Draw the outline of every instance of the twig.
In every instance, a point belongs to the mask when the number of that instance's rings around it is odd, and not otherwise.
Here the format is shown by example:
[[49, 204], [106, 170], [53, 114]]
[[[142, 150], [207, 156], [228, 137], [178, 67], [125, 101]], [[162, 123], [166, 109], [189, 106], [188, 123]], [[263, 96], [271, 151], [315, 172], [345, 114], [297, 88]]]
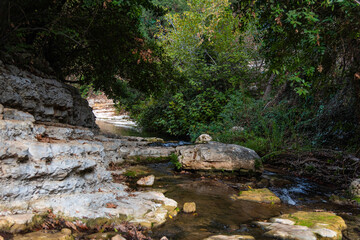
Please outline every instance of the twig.
[[205, 54], [206, 52], [207, 56], [209, 56], [211, 60], [212, 60], [215, 65], [217, 65], [217, 64], [214, 59], [210, 56], [206, 49], [205, 50]]

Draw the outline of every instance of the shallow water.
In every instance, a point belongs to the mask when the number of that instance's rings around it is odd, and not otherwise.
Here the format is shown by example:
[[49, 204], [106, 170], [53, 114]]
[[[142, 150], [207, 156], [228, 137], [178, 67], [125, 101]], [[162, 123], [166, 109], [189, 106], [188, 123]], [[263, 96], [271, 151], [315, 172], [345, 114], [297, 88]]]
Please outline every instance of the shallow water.
[[[174, 137], [173, 137], [166, 135], [160, 135], [156, 133], [148, 132], [144, 131], [136, 126], [136, 125], [131, 124], [134, 122], [131, 120], [125, 119], [122, 121], [113, 122], [112, 120], [97, 120], [96, 122], [99, 127], [101, 132], [107, 134], [111, 134], [119, 137], [124, 136], [148, 137], [158, 137], [163, 139], [167, 141], [179, 140]], [[173, 143], [171, 144], [175, 144], [177, 143]], [[170, 144], [172, 143], [167, 143]]]
[[[162, 163], [158, 164], [151, 164], [147, 166], [150, 172], [156, 176], [155, 184], [152, 189], [166, 189], [165, 196], [176, 200], [181, 208], [185, 202], [195, 202], [197, 207], [196, 214], [187, 214], [180, 212], [177, 216], [172, 219], [168, 219], [166, 223], [160, 227], [154, 228], [151, 235], [155, 239], [160, 239], [163, 235], [169, 239], [200, 240], [212, 235], [221, 234], [230, 234], [251, 235], [258, 239], [271, 239], [263, 236], [264, 231], [253, 224], [254, 221], [265, 220], [282, 214], [295, 212], [300, 210], [311, 211], [318, 210], [333, 211], [343, 217], [346, 221], [350, 228], [348, 235], [351, 238], [346, 238], [346, 232], [344, 239], [360, 239], [360, 234], [355, 233], [359, 219], [355, 216], [360, 214], [360, 210], [352, 207], [345, 207], [333, 204], [328, 201], [332, 193], [333, 189], [310, 182], [306, 180], [290, 176], [284, 176], [267, 171], [260, 177], [256, 179], [244, 177], [232, 177], [228, 176], [218, 177], [196, 173], [183, 173], [173, 172], [171, 163]], [[282, 199], [283, 204], [265, 204], [236, 200], [232, 200], [231, 196], [238, 193], [241, 185], [249, 183], [249, 181], [258, 182], [264, 179], [271, 179], [269, 188]], [[152, 190], [140, 188], [137, 190]]]
[[[180, 209], [185, 202], [195, 202], [197, 207], [196, 214], [186, 214], [181, 212], [161, 226], [154, 228], [151, 233], [154, 240], [165, 236], [170, 240], [200, 240], [212, 235], [223, 234], [251, 235], [258, 240], [272, 239], [263, 236], [264, 231], [253, 224], [254, 221], [265, 220], [282, 214], [300, 211], [331, 211], [342, 217], [346, 222], [348, 229], [343, 232], [343, 239], [354, 240], [360, 240], [360, 209], [354, 207], [337, 205], [329, 201], [330, 197], [337, 189], [319, 185], [305, 179], [265, 170], [261, 177], [254, 178], [233, 176], [214, 177], [214, 175], [206, 175], [202, 173], [187, 173], [183, 174], [173, 171], [171, 163], [147, 164], [148, 171], [157, 177], [154, 185], [151, 189], [143, 188], [138, 190], [162, 189], [166, 196], [177, 201]], [[238, 193], [245, 185], [258, 183], [262, 181], [268, 182], [266, 186], [282, 200], [282, 204], [263, 204], [237, 200], [232, 200], [231, 196]], [[119, 125], [98, 121], [101, 131], [121, 136], [130, 136], [153, 137], [157, 134], [142, 132], [133, 127]], [[171, 142], [166, 144], [173, 146], [189, 144], [187, 142]], [[167, 140], [172, 140], [165, 136], [159, 136]], [[130, 186], [137, 188], [133, 181]]]

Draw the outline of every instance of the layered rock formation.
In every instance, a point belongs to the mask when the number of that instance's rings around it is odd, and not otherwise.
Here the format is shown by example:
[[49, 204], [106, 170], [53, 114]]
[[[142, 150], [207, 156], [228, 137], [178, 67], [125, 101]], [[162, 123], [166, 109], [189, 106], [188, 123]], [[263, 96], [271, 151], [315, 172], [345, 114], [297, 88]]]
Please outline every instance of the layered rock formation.
[[[121, 184], [113, 183], [111, 173], [106, 170], [109, 160], [106, 156], [110, 155], [115, 146], [120, 149], [125, 144], [132, 141], [117, 139], [111, 139], [101, 136], [96, 136], [88, 129], [61, 125], [51, 126], [34, 123], [34, 119], [30, 114], [13, 109], [5, 108], [3, 118], [0, 122], [0, 167], [1, 171], [0, 182], [0, 215], [40, 212], [52, 208], [55, 213], [61, 213], [66, 216], [82, 218], [113, 217], [124, 216], [127, 220], [150, 226], [164, 223], [168, 211], [174, 209], [178, 203], [157, 192], [134, 192], [130, 194], [126, 191], [127, 186]], [[112, 207], [108, 207], [110, 202]]]
[[86, 100], [81, 97], [76, 88], [59, 82], [52, 78], [46, 78], [37, 76], [27, 71], [21, 70], [14, 66], [10, 65], [4, 65], [0, 60], [0, 104], [9, 107], [18, 109], [32, 114], [36, 121], [49, 122], [56, 122], [93, 128], [96, 127], [94, 115]]

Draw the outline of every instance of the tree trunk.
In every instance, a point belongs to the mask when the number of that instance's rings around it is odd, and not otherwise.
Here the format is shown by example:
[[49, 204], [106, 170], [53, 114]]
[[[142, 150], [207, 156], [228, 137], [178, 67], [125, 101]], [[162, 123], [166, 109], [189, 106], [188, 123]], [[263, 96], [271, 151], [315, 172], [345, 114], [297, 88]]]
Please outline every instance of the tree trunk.
[[265, 105], [264, 110], [269, 107], [273, 106], [279, 102], [286, 90], [288, 86], [288, 82], [285, 82], [280, 88], [277, 93], [275, 97]]
[[264, 94], [262, 98], [264, 100], [268, 98], [270, 94], [272, 89], [272, 85], [274, 80], [276, 76], [276, 74], [272, 73], [268, 81]]

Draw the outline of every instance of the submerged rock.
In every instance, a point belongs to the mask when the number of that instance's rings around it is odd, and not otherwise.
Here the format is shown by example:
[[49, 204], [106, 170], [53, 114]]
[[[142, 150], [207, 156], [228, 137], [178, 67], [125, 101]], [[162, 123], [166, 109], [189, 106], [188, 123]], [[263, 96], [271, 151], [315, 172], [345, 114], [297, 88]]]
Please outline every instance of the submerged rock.
[[142, 186], [151, 186], [153, 185], [155, 180], [155, 176], [154, 175], [150, 175], [145, 177], [144, 177], [140, 179], [137, 181], [137, 185]]
[[232, 197], [235, 199], [249, 201], [263, 203], [270, 203], [272, 204], [277, 203], [281, 203], [281, 200], [272, 192], [268, 189], [267, 188], [264, 188], [260, 189], [250, 189], [246, 191], [241, 191], [238, 196], [236, 195]]
[[265, 233], [265, 236], [278, 238], [288, 240], [306, 240], [329, 239], [342, 239], [342, 231], [346, 229], [346, 224], [342, 218], [332, 213], [324, 212], [305, 212], [301, 211], [291, 214], [284, 214], [279, 217], [270, 219], [270, 222], [258, 222], [257, 224], [262, 227], [269, 231]]
[[255, 238], [251, 236], [247, 235], [217, 235], [213, 236], [203, 239], [204, 240], [255, 240]]
[[215, 142], [208, 142], [210, 143], [196, 145], [180, 146], [175, 149], [178, 155], [178, 159], [184, 169], [203, 170], [209, 170], [213, 169], [224, 170], [229, 170], [229, 171], [242, 169], [255, 171], [256, 162], [260, 161], [260, 158], [254, 150], [237, 145], [233, 144], [226, 144]]
[[186, 202], [185, 204], [184, 202], [183, 211], [186, 213], [192, 213], [196, 212], [196, 203], [194, 202]]

